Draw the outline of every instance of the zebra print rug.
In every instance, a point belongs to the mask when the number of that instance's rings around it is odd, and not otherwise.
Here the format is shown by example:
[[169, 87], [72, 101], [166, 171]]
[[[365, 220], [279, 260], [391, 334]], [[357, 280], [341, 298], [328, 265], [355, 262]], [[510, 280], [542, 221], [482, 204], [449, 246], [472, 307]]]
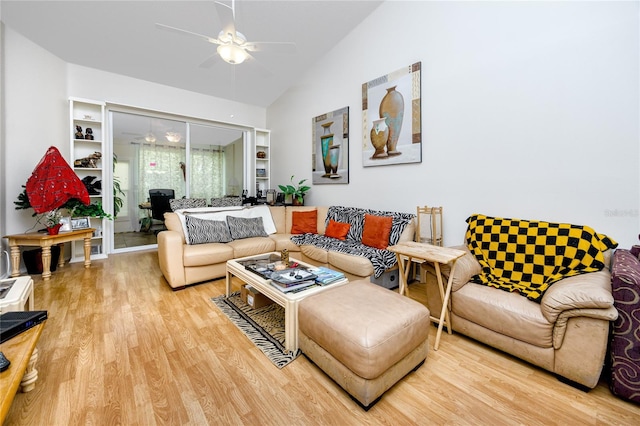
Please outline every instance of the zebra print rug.
[[239, 292], [234, 292], [228, 298], [223, 295], [211, 299], [214, 303], [278, 368], [282, 368], [298, 357], [301, 352], [291, 353], [285, 351], [284, 344], [285, 339], [284, 320], [284, 308], [274, 303], [255, 310], [241, 300]]

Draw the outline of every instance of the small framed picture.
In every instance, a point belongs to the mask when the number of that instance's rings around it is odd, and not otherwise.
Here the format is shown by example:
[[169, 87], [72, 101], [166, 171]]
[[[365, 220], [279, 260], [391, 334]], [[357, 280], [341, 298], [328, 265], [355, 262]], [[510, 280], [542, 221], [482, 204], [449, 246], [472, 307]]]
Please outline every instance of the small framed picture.
[[82, 217], [78, 218], [71, 218], [71, 227], [73, 230], [84, 229], [90, 228], [90, 221], [89, 217]]
[[266, 177], [266, 169], [262, 168], [258, 168], [257, 170], [256, 168], [256, 176], [259, 177]]
[[60, 228], [60, 232], [68, 232], [72, 230], [71, 223], [71, 218], [70, 216], [66, 216], [61, 218], [60, 222], [62, 225]]

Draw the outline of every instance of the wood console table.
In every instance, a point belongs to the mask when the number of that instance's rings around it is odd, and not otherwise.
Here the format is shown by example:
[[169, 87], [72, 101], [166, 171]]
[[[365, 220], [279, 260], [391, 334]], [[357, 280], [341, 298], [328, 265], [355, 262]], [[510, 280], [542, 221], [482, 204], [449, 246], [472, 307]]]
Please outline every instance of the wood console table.
[[[444, 323], [446, 322], [448, 333], [452, 334], [448, 305], [451, 292], [452, 283], [457, 259], [465, 255], [465, 251], [422, 243], [414, 242], [404, 242], [387, 248], [395, 253], [398, 261], [400, 276], [399, 294], [408, 294], [408, 278], [411, 267], [411, 263], [415, 261], [419, 263], [430, 262], [434, 264], [442, 302], [442, 309], [439, 318], [431, 316], [431, 321], [438, 321], [438, 329], [434, 346], [434, 350], [438, 349], [441, 335]], [[451, 264], [451, 270], [446, 288], [444, 288], [440, 265]]]
[[67, 232], [62, 232], [57, 235], [51, 235], [44, 233], [28, 233], [4, 236], [9, 240], [12, 264], [12, 277], [16, 277], [20, 275], [20, 246], [33, 246], [42, 248], [42, 259], [43, 269], [42, 278], [46, 281], [50, 279], [51, 273], [50, 269], [51, 259], [51, 246], [56, 245], [61, 245], [61, 254], [59, 258], [58, 267], [64, 266], [64, 259], [62, 247], [63, 243], [84, 239], [84, 262], [85, 268], [89, 268], [91, 264], [90, 254], [91, 248], [91, 239], [95, 229], [93, 228], [74, 230]]
[[38, 373], [35, 367], [38, 356], [36, 345], [38, 341], [46, 322], [45, 321], [8, 340], [0, 345], [0, 349], [11, 362], [10, 368], [0, 374], [0, 381], [2, 384], [0, 387], [0, 424], [3, 423], [17, 392], [19, 386], [22, 392], [30, 392], [34, 387], [38, 377]]

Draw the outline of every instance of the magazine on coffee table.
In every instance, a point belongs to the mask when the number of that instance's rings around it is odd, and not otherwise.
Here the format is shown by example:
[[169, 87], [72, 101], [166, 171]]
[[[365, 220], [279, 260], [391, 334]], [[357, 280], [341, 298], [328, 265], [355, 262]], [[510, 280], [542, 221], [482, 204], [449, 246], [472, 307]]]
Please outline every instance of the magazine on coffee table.
[[328, 285], [346, 278], [345, 277], [345, 274], [339, 271], [337, 271], [324, 267], [314, 267], [309, 269], [309, 271], [317, 275], [316, 282], [321, 285]]
[[314, 280], [307, 281], [297, 284], [289, 286], [284, 286], [279, 284], [272, 280], [271, 281], [272, 287], [273, 287], [280, 291], [284, 293], [295, 293], [319, 286]]
[[308, 282], [315, 283], [317, 276], [310, 272], [305, 269], [299, 268], [292, 268], [278, 271], [273, 271], [270, 278], [274, 283], [279, 285], [283, 287], [290, 287], [295, 285], [299, 285]]

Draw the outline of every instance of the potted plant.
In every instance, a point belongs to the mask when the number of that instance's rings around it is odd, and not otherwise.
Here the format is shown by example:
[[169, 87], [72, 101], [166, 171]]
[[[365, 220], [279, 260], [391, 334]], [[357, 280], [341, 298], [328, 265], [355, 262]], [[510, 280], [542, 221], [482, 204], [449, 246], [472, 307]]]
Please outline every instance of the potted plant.
[[304, 196], [311, 188], [302, 184], [308, 180], [306, 179], [300, 180], [297, 185], [294, 186], [294, 175], [290, 177], [291, 184], [287, 185], [278, 185], [280, 190], [285, 194], [285, 198], [290, 196], [292, 200], [292, 204], [297, 205], [304, 205]]
[[113, 216], [109, 214], [104, 211], [100, 202], [97, 202], [86, 205], [74, 198], [69, 200], [61, 207], [69, 210], [71, 217], [86, 217], [84, 216], [99, 218], [106, 218], [113, 221]]
[[[124, 200], [119, 195], [125, 196], [126, 194], [122, 191], [118, 177], [113, 176], [113, 195], [114, 213], [113, 218], [117, 217], [117, 216], [124, 204]], [[117, 155], [114, 152], [113, 157], [113, 171], [115, 172], [116, 165], [118, 161]]]
[[[85, 205], [77, 199], [74, 198], [67, 201], [67, 202], [59, 208], [69, 210], [69, 215], [73, 217], [82, 217], [86, 216], [100, 218], [106, 218], [111, 220], [114, 218], [103, 210], [102, 206], [100, 202]], [[17, 199], [14, 203], [16, 210], [28, 209], [32, 208], [27, 195], [25, 185], [23, 185], [23, 191], [18, 195]], [[38, 214], [34, 212], [31, 216], [35, 216]]]
[[57, 209], [46, 212], [42, 217], [42, 219], [47, 230], [50, 235], [57, 235], [61, 226], [62, 226], [61, 219], [62, 219], [62, 215]]

